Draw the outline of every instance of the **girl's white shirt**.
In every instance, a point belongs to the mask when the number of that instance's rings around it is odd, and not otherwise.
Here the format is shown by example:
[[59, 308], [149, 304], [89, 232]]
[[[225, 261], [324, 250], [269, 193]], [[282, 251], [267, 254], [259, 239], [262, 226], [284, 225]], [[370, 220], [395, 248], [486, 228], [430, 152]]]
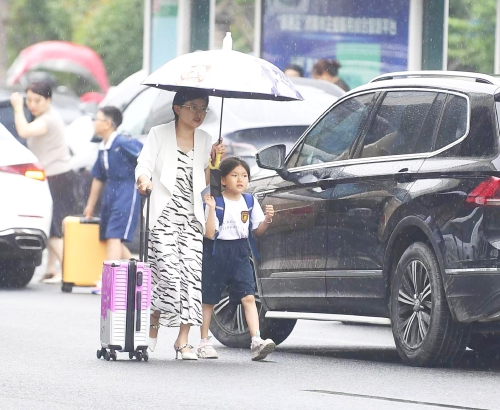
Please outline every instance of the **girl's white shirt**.
[[[259, 203], [255, 197], [252, 211], [251, 218], [248, 215], [245, 223], [245, 214], [249, 212], [245, 199], [241, 196], [240, 200], [231, 200], [224, 197], [225, 204], [224, 217], [222, 225], [215, 216], [215, 225], [216, 229], [219, 233], [217, 239], [226, 240], [235, 240], [248, 238], [249, 226], [249, 219], [251, 219], [252, 225], [253, 230], [257, 229], [260, 224], [265, 220], [265, 215]], [[205, 216], [208, 220], [208, 207], [206, 207]]]
[[[135, 173], [136, 182], [140, 175], [147, 175], [153, 181], [153, 188], [151, 196], [150, 215], [149, 221], [150, 229], [154, 228], [163, 210], [170, 200], [175, 186], [177, 171], [177, 141], [174, 121], [151, 128], [146, 141], [138, 158]], [[194, 133], [193, 185], [194, 211], [195, 217], [201, 224], [205, 233], [205, 221], [202, 197], [202, 192], [206, 187], [205, 170], [208, 166], [212, 144], [210, 135], [206, 132], [197, 128]], [[146, 215], [146, 209], [144, 209], [144, 215]]]

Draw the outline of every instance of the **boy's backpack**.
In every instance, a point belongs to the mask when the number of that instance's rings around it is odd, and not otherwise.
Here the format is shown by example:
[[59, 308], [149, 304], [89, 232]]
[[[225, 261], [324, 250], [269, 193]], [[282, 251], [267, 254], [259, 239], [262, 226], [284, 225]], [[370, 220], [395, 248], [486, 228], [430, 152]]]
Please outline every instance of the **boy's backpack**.
[[[244, 193], [242, 194], [248, 208], [249, 214], [249, 233], [248, 238], [251, 249], [253, 254], [255, 258], [259, 259], [259, 254], [256, 247], [255, 241], [252, 234], [252, 223], [251, 218], [254, 205], [254, 196], [248, 193]], [[224, 199], [221, 195], [217, 197], [214, 197], [216, 204], [215, 208], [216, 216], [219, 222], [219, 226], [221, 226], [223, 222], [225, 208], [225, 204]], [[217, 238], [219, 234], [218, 230], [215, 235], [214, 240], [213, 246], [212, 255], [215, 255]]]

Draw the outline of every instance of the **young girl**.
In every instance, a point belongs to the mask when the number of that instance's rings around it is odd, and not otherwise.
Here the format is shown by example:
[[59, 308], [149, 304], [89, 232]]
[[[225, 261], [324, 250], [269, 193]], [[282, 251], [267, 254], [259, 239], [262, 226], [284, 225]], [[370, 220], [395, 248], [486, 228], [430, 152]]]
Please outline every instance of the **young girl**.
[[[259, 327], [259, 319], [255, 301], [255, 281], [252, 267], [250, 261], [250, 249], [248, 241], [250, 223], [255, 236], [262, 235], [272, 221], [274, 210], [272, 205], [266, 205], [265, 216], [256, 199], [254, 205], [250, 210], [243, 195], [248, 186], [250, 173], [248, 163], [238, 158], [228, 158], [221, 162], [220, 167], [222, 185], [226, 188], [223, 193], [224, 213], [221, 222], [217, 219], [215, 198], [209, 195], [205, 195], [204, 200], [206, 204], [206, 229], [203, 254], [202, 295], [203, 323], [201, 329], [201, 341], [197, 350], [198, 358], [218, 358], [217, 354], [208, 338], [208, 333], [214, 305], [220, 301], [222, 292], [227, 285], [229, 285], [230, 302], [241, 302], [244, 308], [246, 320], [252, 337], [251, 350], [253, 360], [262, 360], [275, 349], [275, 343], [270, 339], [264, 340], [260, 338]], [[214, 242], [216, 230], [218, 234]]]

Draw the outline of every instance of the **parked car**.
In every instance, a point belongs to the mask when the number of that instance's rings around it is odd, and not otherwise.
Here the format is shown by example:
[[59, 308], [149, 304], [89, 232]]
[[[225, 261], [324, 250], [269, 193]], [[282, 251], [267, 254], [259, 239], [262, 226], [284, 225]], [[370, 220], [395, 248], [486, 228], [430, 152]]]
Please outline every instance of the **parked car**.
[[3, 191], [0, 218], [0, 287], [25, 287], [33, 277], [36, 266], [40, 265], [42, 261], [42, 252], [46, 246], [49, 235], [52, 212], [52, 200], [43, 169], [37, 163], [37, 158], [28, 149], [18, 142], [12, 134], [0, 122], [0, 185]]
[[[270, 337], [281, 344], [292, 331], [297, 319], [333, 320], [391, 324], [397, 350], [404, 363], [415, 366], [445, 366], [455, 364], [468, 346], [482, 354], [500, 348], [500, 166], [499, 135], [500, 79], [481, 74], [452, 72], [404, 72], [383, 75], [346, 94], [313, 123], [287, 154], [284, 143], [265, 148], [257, 154], [257, 165], [268, 170], [252, 179], [251, 189], [263, 206], [272, 204], [275, 209], [274, 221], [257, 243], [261, 258], [253, 259], [259, 300], [262, 338]], [[215, 309], [211, 329], [215, 337], [227, 346], [246, 347], [251, 337], [242, 319], [242, 306], [230, 304], [224, 297]]]

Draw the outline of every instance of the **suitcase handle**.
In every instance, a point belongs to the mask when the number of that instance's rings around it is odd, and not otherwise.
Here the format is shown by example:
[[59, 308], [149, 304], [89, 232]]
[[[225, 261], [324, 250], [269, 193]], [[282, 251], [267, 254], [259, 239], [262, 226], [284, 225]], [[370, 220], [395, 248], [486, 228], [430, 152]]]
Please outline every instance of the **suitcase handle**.
[[[141, 209], [142, 211], [141, 216], [140, 237], [139, 258], [141, 262], [147, 262], [148, 258], [148, 253], [147, 251], [149, 239], [149, 221], [150, 203], [151, 189], [146, 189], [146, 195], [141, 195]], [[143, 212], [146, 201], [146, 218], [143, 217]]]

